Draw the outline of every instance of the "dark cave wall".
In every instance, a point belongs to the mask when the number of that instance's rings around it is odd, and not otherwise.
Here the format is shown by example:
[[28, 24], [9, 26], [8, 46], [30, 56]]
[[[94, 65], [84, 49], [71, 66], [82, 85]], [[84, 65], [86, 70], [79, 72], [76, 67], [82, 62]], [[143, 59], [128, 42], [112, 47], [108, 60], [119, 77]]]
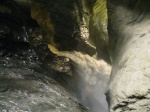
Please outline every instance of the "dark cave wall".
[[96, 54], [97, 51], [97, 58], [107, 60], [105, 61], [110, 62], [109, 60], [107, 48], [108, 44], [107, 25], [107, 16], [106, 1], [104, 0], [73, 0], [75, 1], [69, 0], [64, 1], [42, 0], [44, 1], [38, 0], [32, 0], [32, 17], [36, 20], [37, 20], [39, 24], [43, 29], [45, 34], [45, 38], [46, 42], [54, 46], [58, 49], [62, 51], [70, 51], [74, 50], [83, 52], [92, 56]]
[[[33, 0], [32, 3], [32, 17], [36, 20], [37, 20], [40, 26], [44, 29], [46, 37], [45, 38], [47, 43], [48, 43], [54, 46], [60, 50], [65, 51], [70, 51], [72, 50], [81, 51], [88, 54], [93, 55], [95, 54], [96, 50], [95, 51], [95, 46], [90, 42], [89, 33], [89, 26], [90, 12], [88, 7], [86, 6], [90, 4], [89, 3], [82, 0], [83, 1], [77, 0], [79, 1], [73, 1], [69, 0], [63, 1], [56, 1], [52, 0], [50, 1], [44, 0], [46, 1], [37, 0]], [[43, 22], [46, 21], [45, 23]]]

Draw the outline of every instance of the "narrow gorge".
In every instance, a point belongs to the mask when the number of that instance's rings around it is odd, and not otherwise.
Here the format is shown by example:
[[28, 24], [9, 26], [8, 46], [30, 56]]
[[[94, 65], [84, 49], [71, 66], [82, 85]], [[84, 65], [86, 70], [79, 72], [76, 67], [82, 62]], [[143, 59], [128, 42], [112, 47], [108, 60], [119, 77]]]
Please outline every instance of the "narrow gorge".
[[150, 112], [150, 88], [149, 84], [150, 80], [149, 76], [150, 72], [149, 67], [150, 51], [149, 53], [150, 19], [150, 2], [147, 0], [91, 0], [1, 0], [0, 3], [0, 112]]

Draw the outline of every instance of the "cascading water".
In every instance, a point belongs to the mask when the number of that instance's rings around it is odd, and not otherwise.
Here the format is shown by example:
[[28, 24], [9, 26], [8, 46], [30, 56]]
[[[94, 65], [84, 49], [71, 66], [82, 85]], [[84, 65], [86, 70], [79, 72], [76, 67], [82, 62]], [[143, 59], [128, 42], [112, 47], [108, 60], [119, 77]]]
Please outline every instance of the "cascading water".
[[92, 57], [88, 56], [90, 55], [85, 55], [81, 53], [77, 52], [61, 52], [49, 45], [50, 50], [54, 53], [60, 56], [64, 56], [69, 58], [72, 62], [74, 79], [75, 79], [76, 91], [76, 95], [83, 105], [89, 108], [90, 112], [109, 112], [108, 105], [106, 99], [105, 92], [106, 92], [109, 81], [110, 74], [111, 70], [111, 66], [104, 61], [102, 60], [97, 60]]
[[[61, 52], [56, 50], [53, 50], [52, 46], [49, 46], [49, 47], [53, 53], [59, 55], [59, 56], [63, 56], [68, 58], [71, 60], [71, 64], [73, 69], [73, 75], [75, 82], [76, 95], [83, 105], [89, 108], [90, 112], [108, 112], [108, 105], [106, 99], [105, 93], [107, 89], [107, 86], [109, 81], [109, 77], [111, 69], [111, 68], [112, 67], [102, 60], [97, 60], [87, 55], [77, 52]], [[25, 33], [21, 26], [13, 27], [11, 26], [14, 26], [18, 24], [16, 20], [16, 23], [11, 23], [12, 25], [9, 24], [8, 26], [10, 27], [13, 32], [14, 30], [16, 34], [20, 33], [22, 34], [21, 36], [24, 40], [24, 33], [27, 34]], [[21, 69], [23, 64], [24, 65], [28, 67], [28, 63], [26, 63], [26, 61], [20, 61], [19, 59], [19, 64], [17, 65], [18, 69], [20, 67]], [[40, 102], [40, 101], [45, 102], [47, 102], [47, 98], [51, 99], [52, 95], [51, 93], [47, 96], [49, 97], [45, 96], [43, 101], [41, 100], [40, 100], [37, 98], [39, 97], [35, 96], [38, 100], [35, 101]], [[81, 36], [84, 37], [84, 35], [83, 34], [89, 33], [85, 27], [81, 27]], [[14, 62], [14, 60], [12, 61], [11, 59], [7, 58], [6, 57], [6, 61], [4, 60], [7, 63], [9, 63], [8, 66], [10, 67], [10, 62]], [[18, 0], [14, 0], [17, 2], [21, 2], [20, 3], [21, 6], [26, 6], [26, 2], [24, 3], [23, 3]], [[62, 104], [68, 105], [68, 101], [66, 97], [65, 96], [66, 99], [62, 101], [64, 102]], [[44, 108], [45, 104], [44, 103], [44, 107], [41, 103], [38, 107], [38, 104], [36, 107], [37, 111], [39, 106], [40, 109], [40, 107]], [[21, 16], [20, 21], [24, 20], [22, 16], [23, 15], [18, 15]], [[31, 50], [28, 51], [30, 52], [25, 53], [23, 56], [30, 53]], [[7, 21], [3, 18], [5, 17], [4, 15], [2, 19], [7, 23]], [[7, 54], [12, 55], [13, 52], [12, 51]], [[59, 104], [56, 99], [56, 108], [58, 104]], [[12, 38], [15, 42], [17, 38], [14, 36], [16, 38]], [[17, 61], [15, 61], [15, 64], [12, 64], [13, 68]], [[7, 64], [4, 63], [3, 65], [7, 67]], [[41, 77], [42, 77], [40, 80], [43, 78], [44, 74], [42, 74]], [[22, 30], [20, 30], [18, 32], [18, 27]], [[85, 35], [85, 37], [88, 37], [90, 35]], [[37, 72], [35, 75], [35, 78], [37, 77]], [[62, 108], [63, 105], [60, 105], [60, 108]], [[72, 107], [68, 109], [71, 109], [72, 111], [73, 107]], [[30, 57], [30, 55], [27, 55], [27, 57]], [[30, 79], [31, 74], [29, 77], [29, 78], [26, 79]], [[25, 85], [21, 85], [21, 87], [23, 86], [27, 86]], [[18, 18], [15, 18], [15, 19], [11, 18], [12, 19], [14, 20]], [[19, 52], [22, 56], [21, 52], [20, 51]], [[34, 56], [33, 54], [33, 58], [36, 58]], [[66, 94], [62, 96], [64, 96], [68, 93], [64, 93]], [[43, 97], [40, 96], [40, 98], [43, 98]], [[60, 98], [63, 98], [61, 95]], [[22, 7], [23, 9], [26, 7]], [[16, 51], [17, 50], [13, 47], [15, 50]], [[36, 61], [36, 65], [37, 63], [37, 59]], [[30, 74], [26, 74], [24, 75], [28, 75]], [[28, 82], [27, 80], [27, 84], [28, 86]], [[31, 86], [35, 86], [33, 85], [31, 84]], [[56, 96], [56, 98], [58, 97], [60, 96]], [[31, 98], [31, 100], [30, 102], [33, 100]], [[48, 102], [52, 103], [50, 101], [50, 100]], [[12, 4], [12, 5], [13, 6], [15, 4]], [[10, 37], [8, 40], [11, 39]], [[17, 45], [16, 47], [19, 48]], [[20, 58], [23, 60], [22, 57]], [[36, 79], [37, 80], [38, 79], [39, 81], [39, 78]], [[50, 106], [46, 107], [49, 108]], [[23, 45], [22, 42], [21, 45]], [[33, 65], [33, 64], [34, 63], [30, 64]], [[11, 73], [7, 74], [10, 75], [10, 74]], [[16, 77], [15, 75], [14, 79]], [[21, 82], [17, 83], [20, 84], [20, 83]], [[50, 90], [50, 88], [47, 89]], [[17, 93], [16, 97], [18, 95]], [[60, 101], [59, 98], [58, 101]], [[30, 104], [29, 103], [25, 103], [28, 104]], [[28, 4], [29, 0], [27, 3]], [[37, 86], [38, 87], [41, 85]], [[10, 0], [13, 3], [12, 1]]]
[[81, 99], [82, 103], [89, 107], [89, 110], [92, 112], [108, 112], [108, 105], [107, 103], [105, 94], [104, 94], [106, 91], [109, 79], [109, 75], [110, 73], [111, 67], [102, 60], [100, 60], [98, 61], [89, 56], [85, 55], [83, 55], [79, 54], [78, 56], [79, 60], [80, 61], [75, 64], [76, 66], [76, 71], [75, 71], [78, 75], [80, 82], [77, 79], [77, 85], [79, 92], [79, 98]]

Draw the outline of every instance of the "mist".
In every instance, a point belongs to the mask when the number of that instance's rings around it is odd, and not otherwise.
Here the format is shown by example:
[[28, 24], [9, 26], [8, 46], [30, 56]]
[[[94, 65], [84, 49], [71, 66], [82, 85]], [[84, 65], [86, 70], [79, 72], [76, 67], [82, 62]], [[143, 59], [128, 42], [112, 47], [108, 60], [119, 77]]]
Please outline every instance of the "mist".
[[105, 92], [107, 91], [110, 75], [111, 70], [111, 66], [104, 61], [102, 60], [97, 60], [87, 55], [84, 55], [80, 53], [76, 52], [74, 54], [78, 59], [73, 62], [74, 71], [74, 75], [76, 80], [76, 93], [77, 97], [81, 102], [82, 104], [88, 108], [90, 112], [109, 112], [108, 104], [106, 100]]
[[61, 52], [54, 48], [54, 47], [50, 45], [48, 46], [52, 52], [60, 56], [64, 56], [69, 58], [71, 61], [72, 66], [73, 70], [73, 75], [75, 82], [75, 92], [76, 96], [83, 105], [88, 108], [90, 112], [109, 112], [108, 105], [105, 94], [107, 90], [108, 87], [111, 70], [111, 66], [108, 64], [103, 60], [97, 60], [94, 58], [88, 55], [80, 53], [80, 52]]

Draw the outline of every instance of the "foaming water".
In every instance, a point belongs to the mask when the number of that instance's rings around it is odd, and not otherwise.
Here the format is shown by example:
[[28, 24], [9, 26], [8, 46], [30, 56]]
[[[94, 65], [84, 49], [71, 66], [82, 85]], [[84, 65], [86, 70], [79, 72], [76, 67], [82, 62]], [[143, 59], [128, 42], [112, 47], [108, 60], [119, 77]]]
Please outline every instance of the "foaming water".
[[107, 64], [107, 63], [102, 60], [96, 60], [90, 56], [81, 54], [82, 53], [75, 52], [74, 54], [76, 57], [78, 61], [74, 62], [73, 61], [74, 69], [74, 74], [78, 77], [74, 78], [76, 79], [77, 89], [77, 95], [78, 99], [80, 99], [83, 104], [89, 108], [90, 112], [109, 112], [108, 105], [108, 104], [106, 100], [105, 92], [106, 92], [109, 81], [110, 74], [111, 70], [111, 66]]
[[109, 112], [108, 105], [107, 101], [106, 100], [105, 92], [106, 92], [109, 81], [111, 69], [111, 66], [104, 61], [102, 60], [97, 60], [92, 57], [88, 56], [90, 55], [85, 55], [79, 52], [61, 52], [49, 45], [50, 50], [54, 53], [60, 56], [64, 56], [69, 58], [71, 60], [73, 69], [73, 73], [76, 87], [75, 86], [77, 98], [80, 100], [83, 105], [89, 108], [90, 112]]

